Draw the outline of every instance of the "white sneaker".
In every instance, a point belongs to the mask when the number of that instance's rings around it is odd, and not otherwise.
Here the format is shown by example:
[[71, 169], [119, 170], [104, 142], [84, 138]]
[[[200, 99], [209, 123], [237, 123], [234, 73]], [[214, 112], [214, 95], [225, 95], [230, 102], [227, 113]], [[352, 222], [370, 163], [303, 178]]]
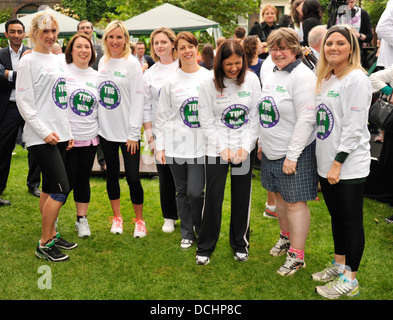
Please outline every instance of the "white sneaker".
[[116, 217], [114, 216], [109, 218], [111, 221], [112, 219], [112, 224], [110, 232], [114, 234], [122, 234], [123, 232], [123, 219], [121, 217]]
[[182, 238], [180, 247], [183, 249], [187, 249], [191, 248], [191, 247], [193, 244], [193, 240], [187, 239], [183, 239]]
[[175, 226], [176, 220], [164, 218], [164, 225], [162, 227], [162, 231], [166, 233], [171, 233], [175, 230]]
[[201, 265], [207, 265], [210, 261], [209, 257], [205, 256], [202, 256], [196, 255], [196, 264]]
[[75, 223], [75, 230], [78, 231], [78, 237], [82, 238], [86, 238], [90, 236], [91, 234], [91, 232], [89, 226], [88, 221], [86, 217], [83, 217], [79, 219], [79, 223], [77, 220]]
[[147, 231], [145, 226], [145, 222], [143, 220], [139, 219], [134, 219], [134, 218], [131, 220], [135, 220], [132, 223], [136, 222], [135, 223], [135, 227], [133, 237], [136, 238], [141, 238], [146, 236], [147, 235]]

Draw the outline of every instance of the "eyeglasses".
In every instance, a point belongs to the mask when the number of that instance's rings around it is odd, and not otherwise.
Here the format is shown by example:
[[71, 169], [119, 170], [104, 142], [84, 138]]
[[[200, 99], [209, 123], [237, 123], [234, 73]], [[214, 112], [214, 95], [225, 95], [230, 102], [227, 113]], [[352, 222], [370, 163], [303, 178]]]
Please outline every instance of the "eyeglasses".
[[281, 49], [277, 48], [272, 48], [269, 50], [271, 54], [275, 54], [279, 52], [282, 53], [285, 51], [289, 50], [291, 48], [279, 48]]

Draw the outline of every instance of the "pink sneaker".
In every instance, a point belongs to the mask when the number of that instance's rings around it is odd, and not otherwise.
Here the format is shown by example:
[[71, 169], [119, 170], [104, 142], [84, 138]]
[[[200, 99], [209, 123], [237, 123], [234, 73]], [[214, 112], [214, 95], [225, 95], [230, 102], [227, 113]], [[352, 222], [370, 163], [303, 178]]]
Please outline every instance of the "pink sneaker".
[[145, 226], [145, 222], [141, 219], [137, 219], [133, 218], [133, 222], [130, 224], [135, 223], [135, 228], [133, 236], [135, 238], [141, 238], [146, 236], [147, 235], [147, 231]]

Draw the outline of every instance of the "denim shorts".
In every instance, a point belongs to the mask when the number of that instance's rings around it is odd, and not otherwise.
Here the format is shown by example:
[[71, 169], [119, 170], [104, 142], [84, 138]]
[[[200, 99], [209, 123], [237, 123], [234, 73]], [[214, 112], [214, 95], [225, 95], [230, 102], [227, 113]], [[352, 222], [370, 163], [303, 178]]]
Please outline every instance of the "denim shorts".
[[277, 160], [269, 160], [262, 152], [261, 167], [261, 184], [266, 190], [274, 192], [279, 192], [284, 200], [289, 203], [293, 203], [301, 201], [308, 201], [316, 199], [318, 192], [318, 179], [316, 157], [315, 152], [316, 142], [314, 141], [304, 149], [297, 162], [296, 170], [296, 174], [286, 175], [282, 170], [285, 157]]

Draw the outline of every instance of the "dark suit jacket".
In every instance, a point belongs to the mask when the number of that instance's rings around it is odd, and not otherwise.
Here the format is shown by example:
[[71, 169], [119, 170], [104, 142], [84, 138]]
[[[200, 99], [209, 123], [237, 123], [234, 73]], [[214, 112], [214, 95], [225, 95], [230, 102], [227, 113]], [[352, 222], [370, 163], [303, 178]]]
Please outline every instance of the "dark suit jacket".
[[[17, 75], [16, 69], [13, 73], [13, 83], [1, 77], [0, 82], [0, 124], [7, 110], [8, 102], [12, 91], [15, 87], [15, 83]], [[4, 66], [6, 70], [13, 70], [12, 68], [11, 55], [10, 57], [9, 47], [0, 49], [0, 63]], [[23, 46], [21, 54], [30, 48]]]

